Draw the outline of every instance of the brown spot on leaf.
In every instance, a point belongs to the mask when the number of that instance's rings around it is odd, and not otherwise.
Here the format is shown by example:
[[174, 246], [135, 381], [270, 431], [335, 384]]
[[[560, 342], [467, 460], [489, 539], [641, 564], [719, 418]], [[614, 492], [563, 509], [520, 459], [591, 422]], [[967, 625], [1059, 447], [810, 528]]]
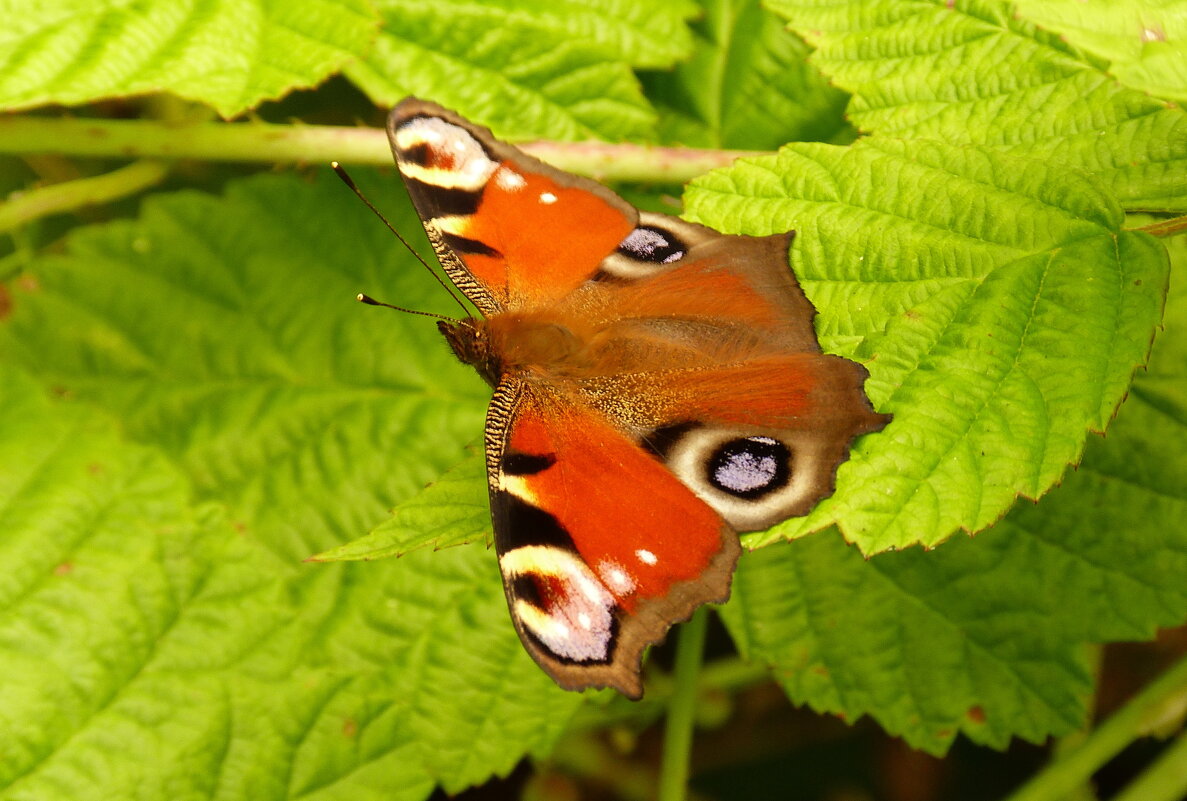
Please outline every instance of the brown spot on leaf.
[[12, 300], [10, 292], [4, 285], [0, 285], [0, 321], [10, 316], [12, 308]]
[[980, 725], [984, 723], [986, 719], [986, 716], [983, 708], [978, 705], [973, 705], [966, 713], [967, 719], [972, 723]]
[[58, 576], [64, 576], [73, 572], [74, 566], [72, 562], [67, 561], [59, 564], [53, 570], [54, 574]]
[[349, 739], [352, 739], [357, 736], [359, 727], [357, 721], [351, 718], [348, 718], [343, 720], [342, 729], [343, 736]]

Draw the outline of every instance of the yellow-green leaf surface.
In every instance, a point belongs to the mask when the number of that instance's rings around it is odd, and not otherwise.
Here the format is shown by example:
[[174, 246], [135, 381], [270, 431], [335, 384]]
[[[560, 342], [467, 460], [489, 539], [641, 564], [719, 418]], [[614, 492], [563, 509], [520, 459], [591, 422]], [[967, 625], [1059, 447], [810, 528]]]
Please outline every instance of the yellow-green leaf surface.
[[1122, 211], [1099, 184], [1061, 166], [999, 154], [987, 149], [870, 138], [848, 149], [819, 145], [790, 145], [776, 157], [748, 160], [690, 183], [685, 199], [694, 218], [724, 230], [756, 234], [796, 230], [791, 265], [820, 314], [818, 327], [824, 347], [867, 363], [871, 375], [866, 388], [877, 409], [896, 415], [884, 433], [865, 437], [838, 473], [837, 492], [807, 515], [748, 538], [752, 546], [836, 525], [867, 554], [915, 544], [936, 545], [958, 530], [978, 531], [997, 521], [1018, 497], [1039, 498], [1078, 460], [1088, 431], [1103, 431], [1147, 353], [1161, 311], [1168, 272], [1162, 245], [1144, 235], [1121, 230]]
[[[768, 664], [793, 701], [854, 719], [866, 713], [916, 747], [942, 754], [959, 732], [975, 741], [1003, 748], [1013, 735], [1036, 742], [1083, 727], [1093, 699], [1093, 677], [1082, 643], [1149, 639], [1158, 627], [1180, 625], [1187, 616], [1187, 527], [1187, 474], [1182, 457], [1187, 445], [1187, 282], [1178, 280], [1167, 309], [1166, 329], [1156, 343], [1149, 373], [1140, 373], [1107, 438], [1091, 437], [1082, 465], [1038, 505], [1021, 504], [1000, 523], [974, 538], [958, 537], [933, 551], [912, 550], [864, 559], [831, 531], [767, 548], [743, 557], [725, 618], [742, 652]], [[1177, 267], [1187, 267], [1187, 248], [1179, 245]]]
[[1022, 15], [1044, 28], [1060, 34], [1077, 47], [1109, 61], [1109, 72], [1130, 87], [1179, 102], [1187, 102], [1187, 2], [1179, 0], [1014, 0]]
[[1, 0], [0, 15], [0, 108], [20, 108], [54, 103], [72, 105], [111, 97], [165, 91], [210, 104], [227, 118], [296, 88], [316, 85], [364, 50], [376, 34], [379, 19], [365, 0], [321, 0], [293, 3], [235, 0], [213, 3], [196, 0], [153, 0], [132, 4], [110, 0], [79, 3], [60, 0], [33, 3]]
[[[85, 799], [211, 797], [332, 799], [331, 786], [355, 799], [423, 799], [434, 783], [413, 749], [413, 726], [376, 702], [371, 676], [300, 658], [300, 644], [311, 639], [293, 593], [268, 553], [237, 533], [218, 513], [190, 508], [186, 479], [154, 450], [120, 440], [114, 422], [80, 405], [48, 401], [42, 388], [9, 365], [0, 365], [0, 545], [6, 568], [0, 586], [0, 668], [5, 680], [0, 710], [0, 797]], [[374, 774], [386, 775], [389, 792], [377, 793], [371, 785]], [[300, 758], [313, 750], [320, 753], [316, 764]]]
[[1082, 51], [1016, 13], [1013, 4], [996, 0], [860, 0], [838, 4], [829, 0], [773, 0], [769, 5], [788, 20], [790, 26], [819, 48], [812, 61], [840, 87], [854, 94], [848, 113], [858, 128], [882, 135], [988, 145], [1060, 163], [1090, 172], [1104, 182], [1127, 209], [1187, 211], [1187, 113], [1172, 103], [1120, 85], [1108, 72], [1108, 64]]
[[[518, 3], [481, 3], [459, 0], [425, 3], [414, 0], [382, 0], [383, 29], [373, 49], [364, 60], [349, 66], [345, 73], [378, 104], [391, 106], [407, 95], [426, 97], [491, 126], [502, 137], [515, 139], [550, 138], [566, 140], [651, 138], [656, 115], [642, 95], [631, 64], [649, 63], [658, 51], [638, 40], [670, 32], [666, 39], [671, 57], [688, 49], [689, 35], [682, 21], [689, 7], [684, 3], [647, 2], [626, 4], [616, 0], [599, 0], [578, 13], [561, 13], [561, 9], [576, 10], [577, 3], [548, 4], [547, 13], [526, 13]], [[654, 28], [639, 17], [654, 18]]]
[[316, 561], [340, 561], [373, 560], [402, 555], [421, 548], [439, 549], [479, 541], [485, 543], [491, 541], [492, 527], [488, 498], [483, 490], [486, 483], [486, 461], [481, 455], [475, 455], [452, 468], [420, 493], [395, 508], [391, 517], [365, 536], [316, 556]]
[[[97, 454], [157, 448], [156, 468], [192, 483], [195, 498], [225, 511], [227, 549], [191, 579], [223, 605], [205, 614], [207, 626], [243, 627], [243, 635], [191, 635], [176, 677], [142, 714], [183, 754], [194, 737], [203, 743], [192, 759], [147, 759], [118, 736], [118, 724], [96, 725], [94, 743], [78, 757], [77, 716], [41, 714], [51, 702], [36, 694], [26, 707], [4, 706], [32, 743], [19, 761], [3, 760], [12, 794], [31, 772], [53, 782], [76, 761], [104, 760], [114, 772], [167, 786], [175, 781], [242, 782], [231, 797], [420, 798], [437, 782], [453, 792], [509, 770], [526, 754], [547, 749], [582, 698], [559, 690], [525, 654], [510, 623], [493, 554], [480, 545], [353, 565], [303, 564], [302, 559], [356, 537], [460, 458], [467, 443], [480, 438], [487, 390], [475, 374], [458, 365], [429, 320], [356, 304], [358, 291], [424, 308], [448, 309], [449, 299], [333, 175], [309, 180], [271, 175], [234, 184], [224, 198], [189, 192], [152, 199], [137, 220], [77, 230], [62, 254], [42, 258], [10, 288], [11, 310], [0, 329], [0, 363], [22, 363], [46, 386], [109, 412], [138, 447], [109, 438], [93, 449]], [[146, 632], [113, 618], [78, 627], [85, 635], [60, 637], [62, 609], [8, 609], [21, 659], [6, 668], [6, 687], [41, 682], [57, 649], [88, 651], [101, 662], [125, 651], [170, 654], [162, 643], [175, 613], [144, 608], [156, 627]], [[40, 525], [20, 537], [7, 574], [40, 587], [66, 557], [31, 563], [48, 536], [81, 537], [68, 512], [45, 503]], [[122, 548], [191, 552], [189, 541], [162, 527], [131, 528], [120, 517], [106, 523]], [[115, 678], [47, 682], [92, 710], [124, 696], [122, 675], [138, 675], [134, 664]], [[5, 483], [0, 509], [24, 508], [26, 488], [46, 479], [31, 457], [4, 460], [29, 472]], [[266, 588], [261, 615], [219, 583], [200, 583], [220, 570]], [[64, 448], [74, 435], [41, 435], [15, 412], [4, 417], [21, 448], [52, 440]], [[130, 610], [152, 586], [139, 561], [126, 564]], [[399, 190], [390, 175], [382, 182], [358, 175], [367, 193], [386, 207]], [[206, 681], [186, 665], [208, 662], [250, 672]], [[121, 797], [122, 778], [107, 778], [74, 798]], [[403, 197], [391, 217], [405, 230], [417, 225]], [[155, 501], [130, 498], [127, 516], [148, 515]], [[75, 606], [99, 611], [105, 602], [82, 592]]]

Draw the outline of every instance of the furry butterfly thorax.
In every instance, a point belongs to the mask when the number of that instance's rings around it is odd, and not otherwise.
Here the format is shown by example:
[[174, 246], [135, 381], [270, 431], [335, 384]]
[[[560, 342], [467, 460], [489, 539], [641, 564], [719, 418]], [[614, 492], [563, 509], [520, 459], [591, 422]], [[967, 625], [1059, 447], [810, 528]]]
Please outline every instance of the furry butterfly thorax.
[[387, 128], [396, 163], [447, 277], [481, 315], [437, 323], [454, 353], [493, 386], [484, 439], [495, 547], [512, 620], [528, 653], [564, 689], [611, 686], [633, 699], [642, 695], [641, 661], [644, 649], [703, 604], [725, 602], [740, 549], [738, 532], [760, 530], [807, 511], [833, 491], [836, 471], [856, 437], [882, 429], [890, 417], [874, 412], [863, 391], [864, 367], [821, 351], [813, 327], [814, 312], [787, 263], [792, 233], [763, 237], [728, 235], [670, 216], [640, 211], [600, 184], [550, 167], [437, 104], [409, 97], [392, 111]]

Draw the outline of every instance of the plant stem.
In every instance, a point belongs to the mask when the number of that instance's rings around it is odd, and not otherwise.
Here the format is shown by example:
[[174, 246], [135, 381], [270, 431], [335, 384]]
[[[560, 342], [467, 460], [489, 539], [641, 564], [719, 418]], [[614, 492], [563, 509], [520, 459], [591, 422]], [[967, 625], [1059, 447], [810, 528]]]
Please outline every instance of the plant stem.
[[161, 181], [168, 174], [169, 166], [160, 161], [142, 160], [102, 175], [57, 183], [12, 194], [7, 201], [0, 205], [0, 231], [8, 231], [43, 216], [73, 210], [86, 205], [104, 203], [136, 193]]
[[1144, 226], [1139, 227], [1133, 230], [1141, 231], [1160, 238], [1166, 238], [1180, 234], [1187, 233], [1187, 216], [1180, 216], [1170, 219], [1161, 221]]
[[[1085, 727], [1072, 732], [1057, 740], [1052, 744], [1050, 758], [1051, 762], [1058, 762], [1068, 755], [1073, 753], [1087, 741], [1092, 732]], [[1093, 644], [1088, 647], [1094, 686], [1099, 687], [1104, 653], [1103, 645]], [[1061, 801], [1096, 801], [1097, 796], [1090, 781], [1084, 781]]]
[[[334, 159], [345, 164], [388, 166], [392, 161], [384, 130], [358, 127], [205, 122], [181, 124], [142, 120], [77, 119], [30, 116], [0, 117], [0, 153], [20, 154], [50, 152], [73, 156], [179, 158], [271, 164], [280, 162], [327, 163]], [[636, 181], [681, 183], [717, 167], [727, 166], [740, 156], [763, 155], [758, 152], [578, 143], [541, 142], [522, 149], [562, 169], [613, 181]]]
[[708, 610], [702, 606], [679, 631], [674, 678], [674, 690], [669, 702], [665, 729], [663, 754], [658, 797], [659, 801], [683, 801], [686, 795], [695, 713], [698, 696], [697, 689], [707, 628]]
[[1082, 743], [1048, 766], [1030, 781], [1009, 797], [1008, 801], [1059, 801], [1066, 798], [1106, 762], [1139, 737], [1144, 736], [1170, 716], [1181, 715], [1187, 700], [1187, 658], [1184, 658], [1145, 688], [1114, 714]]
[[1182, 732], [1175, 740], [1142, 774], [1117, 795], [1111, 801], [1179, 801], [1187, 796], [1187, 732]]

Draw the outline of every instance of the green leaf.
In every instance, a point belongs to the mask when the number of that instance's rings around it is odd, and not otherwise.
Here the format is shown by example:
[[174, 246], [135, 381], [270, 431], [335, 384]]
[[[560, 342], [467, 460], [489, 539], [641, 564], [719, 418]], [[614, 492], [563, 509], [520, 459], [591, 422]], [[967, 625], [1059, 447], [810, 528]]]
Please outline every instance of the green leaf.
[[1021, 14], [1043, 28], [1058, 33], [1075, 46], [1110, 62], [1109, 73], [1129, 87], [1181, 103], [1187, 100], [1187, 47], [1183, 44], [1187, 34], [1187, 3], [1182, 0], [1130, 0], [1120, 3], [1101, 0], [1014, 0]]
[[[1082, 466], [1038, 505], [1020, 504], [1004, 521], [973, 539], [957, 538], [932, 551], [913, 550], [865, 559], [830, 532], [748, 554], [742, 561], [724, 617], [742, 652], [771, 665], [791, 699], [853, 720], [866, 713], [916, 747], [942, 754], [958, 731], [975, 741], [1002, 748], [1013, 735], [1033, 741], [1070, 732], [1084, 723], [1092, 697], [1092, 678], [1082, 650], [1083, 643], [1149, 639], [1158, 627], [1180, 625], [1187, 616], [1187, 531], [1180, 522], [1187, 516], [1187, 474], [1181, 457], [1187, 447], [1187, 282], [1180, 281], [1167, 311], [1167, 329], [1156, 345], [1149, 375], [1140, 375], [1107, 438], [1091, 438]], [[1187, 248], [1179, 245], [1180, 266], [1187, 265]]]
[[[509, 770], [527, 753], [546, 752], [582, 698], [559, 690], [523, 651], [508, 616], [493, 553], [471, 546], [364, 565], [301, 565], [301, 559], [356, 537], [457, 460], [480, 432], [488, 391], [474, 373], [457, 364], [430, 321], [358, 305], [352, 298], [360, 290], [424, 309], [449, 308], [444, 293], [331, 174], [308, 181], [273, 174], [233, 184], [223, 199], [192, 192], [150, 198], [137, 220], [76, 230], [64, 254], [40, 259], [12, 292], [13, 310], [0, 331], [0, 362], [22, 361], [45, 384], [110, 411], [136, 440], [157, 446], [191, 481], [199, 498], [225, 507], [236, 532], [232, 540], [250, 545], [253, 556], [212, 556], [214, 566], [271, 583], [270, 612], [245, 640], [274, 657], [250, 656], [251, 674], [235, 692], [268, 705], [241, 715], [226, 699], [200, 701], [248, 730], [250, 749], [229, 753], [243, 787], [262, 786], [253, 765], [295, 767], [292, 795], [424, 797], [434, 779], [452, 793]], [[355, 179], [383, 207], [396, 186], [363, 173]], [[107, 745], [106, 760], [125, 773], [140, 762], [135, 750]], [[403, 197], [390, 219], [405, 231], [417, 224]], [[251, 613], [232, 604], [210, 613], [221, 626]], [[27, 710], [22, 726], [43, 732], [56, 718]], [[300, 704], [267, 683], [289, 676]], [[161, 760], [160, 774], [190, 769], [176, 760]], [[274, 614], [286, 622], [284, 629], [268, 634]], [[220, 777], [217, 764], [203, 766], [200, 775]], [[102, 705], [104, 696], [82, 691], [89, 704]], [[200, 752], [216, 759], [225, 751], [209, 746]], [[169, 708], [154, 716], [174, 726]], [[195, 635], [193, 649], [215, 647]], [[181, 677], [170, 692], [188, 692]]]
[[692, 60], [670, 71], [643, 74], [648, 94], [662, 109], [661, 124], [665, 140], [691, 146], [744, 149], [772, 149], [792, 140], [831, 140], [850, 131], [841, 114], [848, 97], [828, 84], [818, 71], [806, 62], [809, 48], [756, 0], [737, 3], [724, 0], [704, 0], [704, 16], [694, 25], [696, 47]]
[[993, 0], [876, 0], [839, 4], [826, 0], [773, 0], [769, 5], [818, 48], [812, 62], [854, 97], [849, 109], [850, 119], [861, 129], [884, 135], [990, 145], [1021, 155], [1054, 160], [1092, 173], [1106, 184], [1127, 208], [1187, 211], [1187, 114], [1170, 104], [1116, 84], [1100, 62], [1016, 16], [1010, 4]]
[[[507, 23], [520, 24], [527, 19], [552, 33], [553, 40], [577, 39], [590, 42], [614, 54], [615, 58], [639, 67], [668, 67], [689, 56], [692, 50], [692, 37], [686, 23], [699, 12], [695, 0], [534, 0], [479, 0], [479, 4], [496, 9], [505, 14]], [[443, 12], [452, 13], [472, 4], [454, 1], [443, 8]], [[394, 1], [381, 0], [381, 6]]]
[[[236, 515], [262, 529], [270, 546], [294, 562], [357, 535], [397, 500], [417, 491], [457, 459], [463, 445], [479, 437], [487, 391], [472, 372], [459, 367], [429, 320], [359, 305], [353, 298], [359, 291], [424, 309], [449, 310], [449, 298], [332, 175], [305, 189], [292, 178], [263, 178], [234, 185], [225, 200], [191, 192], [148, 202], [139, 221], [76, 231], [68, 256], [44, 258], [33, 273], [37, 288], [16, 296], [16, 309], [0, 347], [49, 381], [114, 411], [137, 439], [161, 445], [189, 473], [202, 496], [229, 502]], [[365, 174], [358, 178], [373, 197], [396, 193], [402, 203], [392, 221], [406, 231], [418, 225], [397, 184], [378, 185]]]
[[1121, 231], [1121, 210], [1095, 183], [1059, 165], [1005, 156], [986, 149], [870, 138], [848, 149], [809, 144], [788, 146], [776, 157], [748, 160], [690, 183], [686, 196], [689, 212], [698, 220], [723, 230], [760, 234], [797, 230], [791, 265], [819, 312], [818, 328], [825, 348], [866, 362], [872, 374], [866, 388], [877, 409], [896, 415], [885, 432], [864, 438], [838, 473], [837, 492], [807, 515], [749, 539], [751, 546], [836, 525], [867, 554], [917, 543], [933, 546], [960, 528], [977, 532], [999, 519], [1019, 495], [1036, 499], [1061, 478], [1067, 465], [1078, 460], [1087, 431], [1103, 431], [1146, 353], [1161, 310], [1167, 270], [1162, 246], [1145, 235]]
[[[359, 681], [293, 659], [293, 645], [303, 634], [293, 619], [293, 602], [268, 554], [221, 522], [218, 514], [191, 511], [185, 479], [156, 452], [120, 440], [111, 422], [77, 404], [51, 403], [33, 381], [7, 365], [0, 365], [0, 546], [6, 567], [0, 590], [0, 670], [5, 678], [0, 769], [0, 785], [5, 798], [111, 798], [248, 797], [267, 787], [270, 794], [319, 797], [303, 761], [293, 771], [293, 756], [316, 749], [317, 736], [327, 733], [341, 744], [320, 779], [333, 773], [343, 789], [358, 789], [357, 798], [420, 799], [431, 790], [432, 780], [410, 753], [411, 736], [388, 716], [384, 751], [367, 753], [344, 730], [344, 721], [367, 714]], [[384, 773], [390, 791], [381, 796], [356, 780], [367, 771]]]
[[215, 5], [159, 0], [134, 4], [105, 0], [82, 4], [60, 0], [32, 4], [18, 0], [0, 1], [0, 17], [6, 21], [0, 34], [0, 107], [12, 109], [55, 103], [74, 105], [111, 97], [165, 91], [210, 104], [227, 118], [297, 88], [314, 86], [340, 68], [374, 37], [378, 18], [365, 0], [325, 0], [313, 3], [263, 3], [258, 0], [230, 0]]
[[422, 492], [396, 507], [391, 518], [382, 523], [366, 536], [310, 558], [317, 562], [371, 560], [403, 555], [418, 549], [428, 547], [436, 550], [477, 541], [488, 542], [491, 534], [491, 520], [488, 497], [484, 491], [486, 483], [486, 466], [484, 457], [474, 456], [460, 463], [431, 484]]
[[[604, 41], [622, 38], [623, 28], [608, 26], [599, 11], [570, 18], [563, 15], [527, 15], [514, 9], [459, 0], [443, 0], [429, 4], [412, 0], [383, 0], [384, 28], [374, 48], [364, 60], [348, 66], [344, 72], [379, 105], [393, 105], [408, 94], [431, 99], [491, 126], [499, 136], [512, 139], [545, 138], [572, 140], [599, 138], [614, 141], [626, 138], [651, 139], [656, 116], [643, 97], [629, 63]], [[587, 28], [597, 28], [601, 36], [576, 34]]]

